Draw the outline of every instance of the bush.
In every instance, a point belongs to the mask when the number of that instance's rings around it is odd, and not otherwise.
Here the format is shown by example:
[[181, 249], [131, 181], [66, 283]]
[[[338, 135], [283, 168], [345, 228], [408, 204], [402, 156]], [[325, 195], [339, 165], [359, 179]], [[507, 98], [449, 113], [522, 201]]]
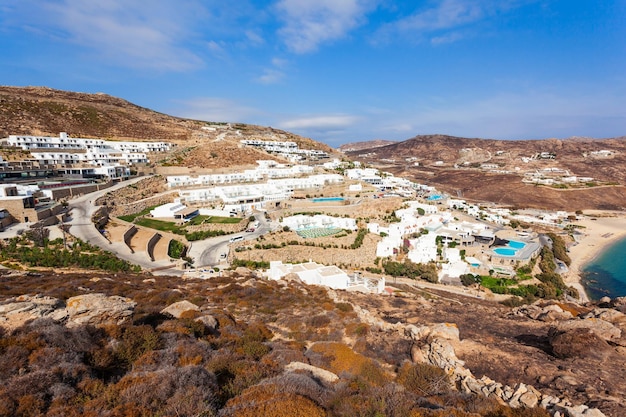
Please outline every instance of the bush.
[[448, 376], [444, 370], [438, 367], [421, 363], [412, 364], [406, 361], [401, 367], [398, 373], [396, 381], [402, 385], [408, 390], [422, 396], [426, 396], [433, 395], [449, 391], [452, 387]]
[[172, 239], [169, 243], [168, 252], [168, 256], [172, 258], [179, 259], [186, 253], [186, 248], [184, 244], [182, 242]]

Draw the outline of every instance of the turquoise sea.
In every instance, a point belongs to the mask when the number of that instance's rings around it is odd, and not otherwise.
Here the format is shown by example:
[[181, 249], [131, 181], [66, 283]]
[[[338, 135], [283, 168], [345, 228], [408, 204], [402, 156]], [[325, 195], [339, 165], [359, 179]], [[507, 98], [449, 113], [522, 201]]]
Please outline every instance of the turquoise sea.
[[594, 300], [607, 296], [612, 298], [617, 297], [626, 296], [626, 238], [617, 242], [606, 249], [598, 256], [583, 268], [582, 272], [582, 282], [589, 297]]

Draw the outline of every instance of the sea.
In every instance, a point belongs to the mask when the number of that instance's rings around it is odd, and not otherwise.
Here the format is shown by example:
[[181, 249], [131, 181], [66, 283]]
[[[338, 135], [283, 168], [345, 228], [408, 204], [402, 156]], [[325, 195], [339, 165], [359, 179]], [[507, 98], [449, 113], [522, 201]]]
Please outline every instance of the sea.
[[605, 296], [612, 298], [626, 296], [626, 238], [616, 242], [604, 250], [582, 269], [582, 283], [590, 299], [597, 300]]

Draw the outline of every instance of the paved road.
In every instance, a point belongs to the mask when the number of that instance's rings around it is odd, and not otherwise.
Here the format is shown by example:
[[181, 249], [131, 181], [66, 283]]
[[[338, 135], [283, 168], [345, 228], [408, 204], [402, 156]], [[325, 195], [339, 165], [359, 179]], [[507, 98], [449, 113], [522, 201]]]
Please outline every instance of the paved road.
[[[170, 262], [159, 261], [153, 262], [144, 252], [132, 253], [130, 250], [123, 242], [111, 242], [104, 237], [91, 221], [91, 218], [98, 208], [94, 203], [97, 199], [107, 193], [128, 186], [148, 177], [138, 177], [127, 181], [124, 181], [106, 189], [83, 195], [74, 198], [68, 201], [71, 215], [71, 219], [66, 223], [70, 225], [69, 232], [80, 239], [103, 249], [111, 252], [120, 258], [132, 263], [140, 266], [146, 270], [168, 266]], [[155, 274], [168, 275], [182, 275], [182, 271], [170, 268], [154, 272]]]
[[260, 223], [254, 232], [241, 232], [236, 234], [216, 237], [200, 241], [192, 242], [188, 255], [194, 259], [194, 266], [197, 268], [216, 265], [224, 261], [222, 254], [228, 254], [229, 250], [230, 239], [235, 237], [242, 236], [245, 241], [255, 240], [258, 237], [275, 229], [279, 226], [265, 219], [264, 212], [254, 212], [255, 218]]

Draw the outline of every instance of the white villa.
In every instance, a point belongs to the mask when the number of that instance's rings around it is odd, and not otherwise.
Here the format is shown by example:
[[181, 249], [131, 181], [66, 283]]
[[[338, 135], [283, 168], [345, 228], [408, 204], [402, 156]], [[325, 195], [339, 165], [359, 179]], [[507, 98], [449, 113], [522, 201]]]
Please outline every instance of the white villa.
[[269, 279], [275, 280], [279, 280], [289, 274], [296, 274], [303, 283], [310, 285], [321, 285], [329, 287], [333, 289], [364, 292], [383, 293], [385, 288], [385, 281], [384, 277], [374, 280], [362, 277], [359, 273], [355, 273], [352, 277], [339, 268], [333, 265], [327, 266], [310, 261], [305, 263], [297, 264], [283, 264], [282, 261], [270, 261], [270, 268], [266, 273]]
[[150, 214], [155, 218], [171, 219], [182, 222], [186, 222], [197, 216], [199, 213], [198, 209], [188, 208], [177, 199], [174, 203], [167, 203], [150, 210]]
[[350, 279], [344, 271], [333, 265], [327, 266], [315, 263], [310, 261], [306, 263], [298, 264], [283, 264], [282, 261], [271, 261], [270, 268], [267, 272], [268, 277], [274, 280], [278, 280], [291, 273], [296, 274], [302, 282], [311, 285], [323, 285], [335, 289], [347, 289]]

